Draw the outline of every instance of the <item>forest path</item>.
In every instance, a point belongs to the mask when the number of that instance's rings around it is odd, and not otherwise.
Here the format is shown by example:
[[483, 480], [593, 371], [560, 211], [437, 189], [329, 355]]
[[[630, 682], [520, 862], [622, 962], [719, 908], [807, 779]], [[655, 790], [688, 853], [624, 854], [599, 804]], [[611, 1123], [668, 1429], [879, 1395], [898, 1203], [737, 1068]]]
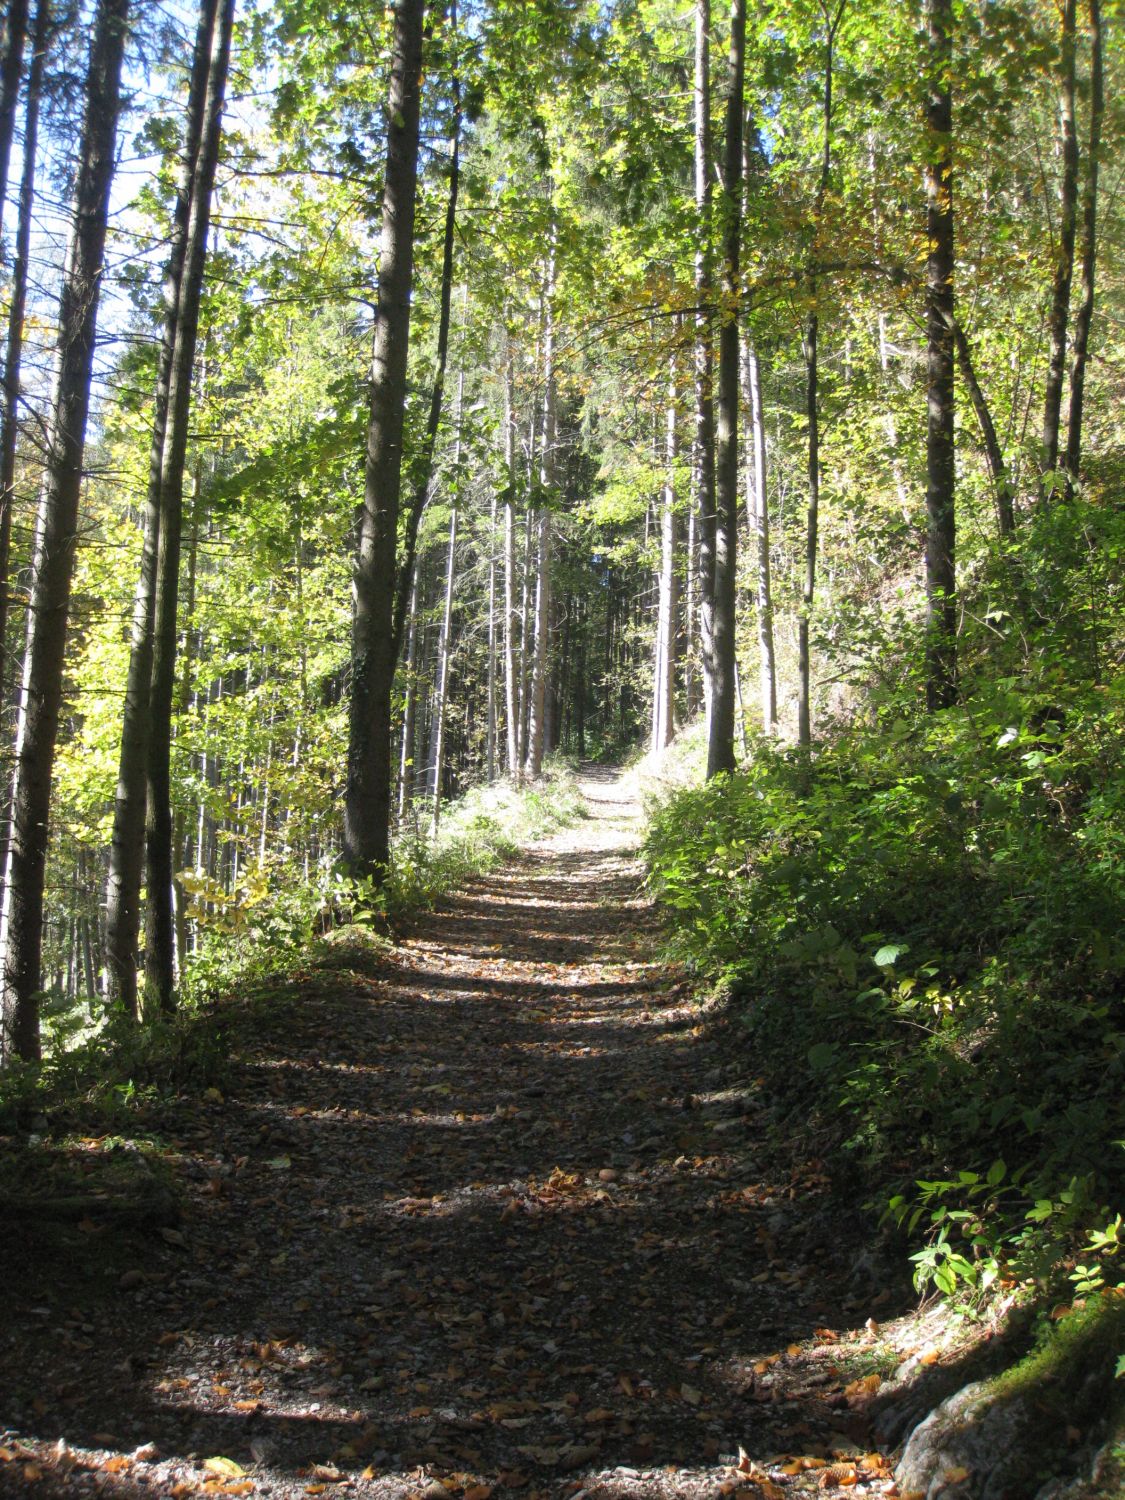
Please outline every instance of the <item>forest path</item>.
[[850, 1391], [870, 1337], [825, 1329], [863, 1322], [870, 1308], [848, 1298], [818, 1162], [768, 1183], [755, 1163], [760, 1106], [718, 1018], [699, 1011], [686, 976], [659, 960], [659, 918], [640, 887], [640, 811], [621, 777], [590, 769], [582, 781], [591, 816], [454, 896], [365, 971], [312, 969], [281, 995], [235, 1063], [222, 1093], [181, 1101], [162, 1120], [187, 1205], [179, 1226], [121, 1238], [92, 1218], [77, 1242], [103, 1273], [28, 1272], [15, 1327], [0, 1342], [6, 1410], [0, 1411], [0, 1491], [37, 1493], [439, 1496], [777, 1496], [885, 1487], [889, 1471], [872, 1455], [863, 1392]]

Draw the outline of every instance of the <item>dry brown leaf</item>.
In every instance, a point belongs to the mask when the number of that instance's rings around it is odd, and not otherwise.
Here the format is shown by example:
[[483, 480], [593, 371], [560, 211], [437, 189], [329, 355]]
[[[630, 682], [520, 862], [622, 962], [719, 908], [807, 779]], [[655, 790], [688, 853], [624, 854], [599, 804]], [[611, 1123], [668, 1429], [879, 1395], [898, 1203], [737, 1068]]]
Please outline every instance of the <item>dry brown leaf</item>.
[[490, 1500], [492, 1493], [492, 1486], [487, 1484], [482, 1483], [480, 1484], [475, 1484], [464, 1490], [462, 1500]]
[[787, 1348], [787, 1354], [792, 1357], [801, 1354], [801, 1345], [798, 1343], [790, 1343]]
[[43, 1470], [36, 1462], [28, 1462], [23, 1465], [22, 1476], [25, 1481], [29, 1483], [35, 1483], [43, 1478]]
[[832, 1465], [823, 1471], [818, 1482], [820, 1488], [825, 1489], [834, 1486], [850, 1487], [857, 1483], [857, 1475], [855, 1465], [850, 1463], [841, 1463]]

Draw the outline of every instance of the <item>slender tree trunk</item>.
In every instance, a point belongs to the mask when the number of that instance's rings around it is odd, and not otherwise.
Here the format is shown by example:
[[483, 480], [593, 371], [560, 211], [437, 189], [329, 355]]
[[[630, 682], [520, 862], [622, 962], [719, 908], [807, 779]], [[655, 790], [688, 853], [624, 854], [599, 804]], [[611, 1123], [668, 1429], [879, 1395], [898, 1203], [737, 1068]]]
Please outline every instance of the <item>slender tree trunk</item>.
[[347, 783], [344, 816], [344, 853], [352, 874], [382, 879], [390, 854], [392, 698], [396, 658], [393, 603], [396, 583], [396, 556], [413, 262], [419, 128], [424, 0], [400, 0], [395, 12], [392, 66], [387, 113], [388, 146], [378, 293], [378, 313], [373, 344], [371, 401], [367, 440], [365, 492], [359, 523], [355, 567]]
[[507, 772], [514, 782], [518, 783], [521, 769], [519, 742], [520, 705], [518, 693], [516, 639], [517, 632], [516, 589], [515, 506], [516, 464], [512, 358], [509, 346], [505, 364], [505, 379], [504, 436], [507, 483], [504, 510], [504, 643], [507, 752]]
[[[551, 609], [551, 510], [545, 502], [538, 507], [536, 553], [535, 642], [530, 695], [527, 755], [525, 765], [528, 776], [533, 780], [541, 776], [544, 753], [547, 747], [546, 732], [547, 685], [549, 669], [549, 644]], [[544, 399], [542, 423], [540, 482], [545, 495], [550, 496], [555, 481], [556, 405], [554, 358], [554, 301], [556, 266], [555, 231], [552, 226], [544, 295], [545, 322], [544, 341]]]
[[1079, 157], [1076, 124], [1075, 54], [1076, 50], [1076, 0], [1062, 0], [1061, 53], [1059, 81], [1060, 136], [1062, 152], [1062, 178], [1060, 188], [1059, 230], [1048, 324], [1049, 345], [1042, 432], [1043, 472], [1047, 475], [1058, 469], [1061, 407], [1067, 360], [1067, 338], [1077, 222], [1078, 178]]
[[927, 517], [926, 582], [927, 608], [926, 695], [930, 711], [952, 705], [957, 696], [956, 627], [954, 389], [954, 219], [952, 163], [952, 0], [926, 0], [929, 47], [929, 74], [927, 116], [928, 145], [926, 171], [928, 252], [926, 294], [927, 350]]
[[417, 560], [413, 569], [406, 628], [405, 689], [399, 773], [398, 814], [400, 820], [405, 816], [413, 795], [414, 747], [417, 691], [417, 621], [420, 565]]
[[[175, 705], [177, 716], [182, 720], [190, 708], [192, 671], [194, 659], [192, 623], [195, 607], [202, 480], [202, 466], [198, 457], [194, 468], [190, 519], [188, 560], [184, 612], [186, 627]], [[188, 933], [185, 894], [178, 875], [188, 864], [186, 821], [186, 806], [181, 802], [176, 806], [173, 830], [173, 846], [175, 869], [175, 951], [177, 975], [182, 982], [187, 957]]]
[[[436, 838], [439, 826], [445, 749], [444, 732], [449, 673], [453, 600], [456, 575], [456, 552], [458, 529], [458, 497], [454, 487], [448, 542], [443, 610], [439, 636], [429, 756], [431, 817], [431, 838]], [[464, 388], [464, 372], [462, 368], [458, 378], [454, 467], [455, 487], [461, 454], [461, 430]]]
[[[819, 347], [818, 280], [815, 262], [818, 249], [814, 241], [810, 255], [811, 262], [807, 278], [810, 307], [806, 320], [802, 347], [806, 373], [807, 468], [808, 484], [805, 560], [801, 608], [798, 625], [798, 744], [807, 757], [812, 744], [811, 673], [810, 629], [815, 597], [818, 546], [820, 481], [819, 432]], [[846, 0], [840, 0], [833, 16], [824, 11], [826, 21], [822, 161], [812, 220], [813, 235], [818, 234], [831, 172], [834, 53], [835, 38], [846, 7]]]
[[670, 369], [665, 428], [665, 457], [666, 477], [662, 495], [661, 522], [661, 561], [659, 583], [657, 650], [651, 748], [658, 753], [671, 743], [675, 733], [675, 686], [677, 619], [679, 606], [679, 552], [678, 519], [676, 508], [675, 469], [678, 458], [675, 361]]
[[[9, 0], [0, 45], [0, 227], [2, 227], [4, 207], [7, 190], [12, 145], [29, 11], [28, 0]], [[35, 45], [38, 50], [45, 38], [45, 32], [40, 29]]]
[[699, 223], [694, 268], [696, 302], [694, 355], [695, 367], [695, 436], [693, 468], [696, 482], [695, 506], [698, 532], [698, 609], [700, 652], [706, 710], [710, 717], [715, 669], [713, 639], [716, 528], [715, 437], [713, 382], [712, 165], [710, 94], [711, 0], [695, 0], [694, 103], [694, 193]]
[[24, 127], [23, 154], [3, 378], [3, 407], [0, 416], [0, 710], [4, 699], [9, 610], [9, 579], [23, 343], [33, 211], [40, 100], [51, 23], [50, 0], [39, 0], [33, 30]]
[[171, 737], [176, 678], [177, 625], [184, 479], [196, 344], [214, 184], [221, 140], [224, 99], [229, 64], [235, 0], [216, 0], [203, 121], [190, 186], [183, 266], [178, 287], [174, 345], [169, 371], [165, 429], [160, 460], [159, 514], [152, 613], [152, 654], [148, 704], [147, 787], [145, 833], [147, 903], [145, 929], [145, 1009], [169, 1012], [174, 1005], [175, 961], [173, 814], [171, 804]]
[[1088, 9], [1091, 50], [1089, 139], [1086, 179], [1083, 187], [1081, 253], [1081, 300], [1075, 316], [1073, 358], [1071, 368], [1066, 458], [1067, 498], [1071, 497], [1080, 476], [1084, 396], [1090, 332], [1094, 308], [1097, 235], [1098, 182], [1104, 102], [1104, 67], [1100, 0], [1088, 0]]
[[723, 311], [719, 334], [718, 417], [716, 428], [716, 510], [713, 627], [713, 676], [707, 764], [708, 777], [735, 769], [735, 595], [739, 472], [738, 425], [739, 403], [739, 325], [737, 313], [740, 267], [744, 96], [745, 0], [732, 0], [730, 16], [730, 47], [724, 160], [722, 301]]
[[496, 534], [497, 505], [494, 493], [490, 501], [489, 532], [488, 594], [486, 717], [486, 780], [490, 785], [496, 778], [497, 738], [497, 637], [496, 614], [497, 583]]
[[174, 215], [171, 251], [164, 278], [164, 324], [155, 398], [140, 570], [135, 593], [106, 900], [106, 1001], [133, 1016], [137, 1011], [137, 953], [143, 873], [147, 767], [152, 727], [150, 698], [165, 446], [168, 434], [170, 389], [176, 350], [194, 189], [208, 108], [208, 88], [215, 42], [216, 0], [204, 0], [200, 8], [187, 107], [183, 173]]
[[744, 341], [744, 367], [746, 400], [750, 415], [753, 451], [752, 484], [748, 498], [749, 524], [756, 541], [757, 583], [757, 615], [760, 661], [760, 686], [763, 729], [770, 736], [777, 731], [776, 674], [773, 628], [769, 519], [768, 512], [765, 426], [761, 387], [760, 361], [752, 338], [748, 334]]
[[977, 418], [993, 488], [999, 534], [1003, 538], [1014, 536], [1015, 524], [1012, 491], [1003, 454], [987, 400], [977, 378], [968, 339], [959, 323], [955, 321], [953, 332], [956, 357]]
[[63, 665], [76, 541], [82, 469], [110, 191], [113, 176], [122, 61], [127, 21], [127, 0], [100, 0], [94, 17], [75, 198], [75, 211], [60, 304], [55, 391], [33, 569], [14, 779], [12, 835], [7, 857], [3, 915], [0, 930], [3, 973], [0, 994], [0, 1061], [38, 1058], [44, 887], [52, 778], [63, 685]]

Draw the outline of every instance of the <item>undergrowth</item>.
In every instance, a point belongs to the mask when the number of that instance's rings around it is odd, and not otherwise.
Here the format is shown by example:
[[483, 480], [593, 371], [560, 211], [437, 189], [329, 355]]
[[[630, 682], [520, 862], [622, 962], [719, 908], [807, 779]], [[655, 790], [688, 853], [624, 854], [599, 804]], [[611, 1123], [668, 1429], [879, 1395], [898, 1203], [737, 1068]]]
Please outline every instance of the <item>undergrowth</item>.
[[652, 884], [673, 915], [676, 946], [703, 970], [726, 979], [755, 1071], [765, 1071], [783, 1110], [831, 1133], [876, 1204], [911, 1237], [917, 1285], [977, 1295], [994, 1283], [1053, 1288], [1071, 1278], [1071, 1291], [1085, 1296], [1122, 1277], [1120, 1208], [1125, 1198], [1125, 1005], [1125, 682], [1076, 687], [1059, 676], [1037, 692], [1013, 677], [942, 714], [845, 729], [808, 764], [796, 752], [759, 741], [746, 771], [671, 795], [654, 813], [646, 846]]

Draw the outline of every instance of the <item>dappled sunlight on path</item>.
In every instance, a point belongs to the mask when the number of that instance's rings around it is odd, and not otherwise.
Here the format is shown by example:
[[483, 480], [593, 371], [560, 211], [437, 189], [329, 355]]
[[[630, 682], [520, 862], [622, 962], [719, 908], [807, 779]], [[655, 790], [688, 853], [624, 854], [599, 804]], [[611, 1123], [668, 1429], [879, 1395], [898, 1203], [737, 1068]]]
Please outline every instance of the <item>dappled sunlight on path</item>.
[[[833, 1224], [815, 1209], [825, 1181], [816, 1163], [782, 1183], [764, 1181], [754, 1151], [762, 1108], [717, 1019], [696, 1006], [687, 977], [661, 959], [658, 919], [640, 884], [638, 806], [614, 772], [590, 770], [582, 780], [590, 815], [444, 903], [382, 959], [356, 971], [313, 969], [281, 997], [221, 1097], [186, 1100], [166, 1120], [189, 1203], [179, 1227], [115, 1246], [107, 1281], [51, 1287], [25, 1267], [23, 1324], [7, 1334], [5, 1365], [19, 1346], [22, 1376], [0, 1417], [12, 1458], [0, 1464], [0, 1492], [19, 1490], [21, 1465], [38, 1469], [37, 1493], [438, 1496], [710, 1496], [819, 1482], [832, 1461], [859, 1457], [870, 1443], [862, 1402], [843, 1392], [852, 1337], [829, 1328], [849, 1287], [832, 1279]], [[873, 1484], [887, 1474], [873, 1462], [844, 1483]], [[781, 1472], [785, 1454], [811, 1455], [807, 1469]]]

